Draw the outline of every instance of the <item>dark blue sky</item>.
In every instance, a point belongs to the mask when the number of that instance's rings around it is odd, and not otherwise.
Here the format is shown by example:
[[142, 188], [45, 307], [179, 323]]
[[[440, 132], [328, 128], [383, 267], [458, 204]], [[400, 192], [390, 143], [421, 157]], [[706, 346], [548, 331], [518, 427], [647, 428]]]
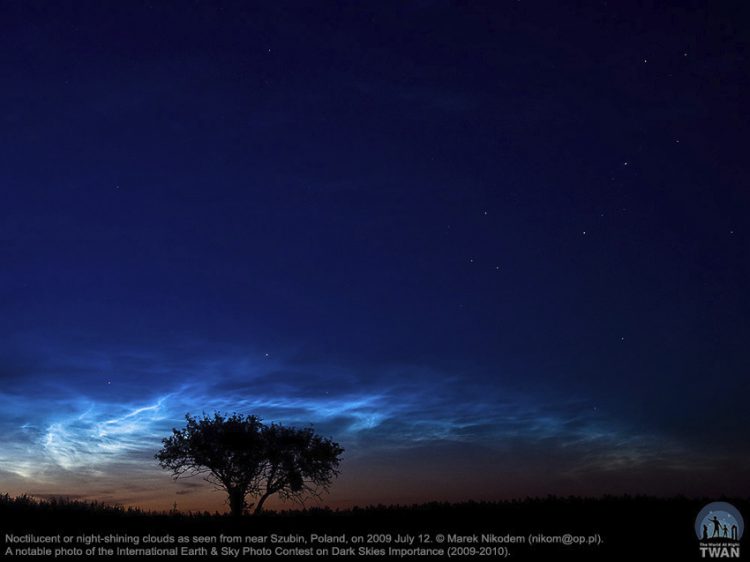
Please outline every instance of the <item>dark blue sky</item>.
[[746, 493], [750, 319], [748, 248], [748, 7], [741, 2], [611, 3], [457, 2], [425, 1], [408, 3], [1, 2], [0, 10], [0, 394], [7, 445], [0, 454], [0, 488], [37, 493], [71, 493], [162, 507], [200, 492], [170, 485], [150, 458], [161, 437], [188, 411], [236, 410], [287, 423], [313, 424], [348, 449], [333, 503], [503, 497], [541, 493]]

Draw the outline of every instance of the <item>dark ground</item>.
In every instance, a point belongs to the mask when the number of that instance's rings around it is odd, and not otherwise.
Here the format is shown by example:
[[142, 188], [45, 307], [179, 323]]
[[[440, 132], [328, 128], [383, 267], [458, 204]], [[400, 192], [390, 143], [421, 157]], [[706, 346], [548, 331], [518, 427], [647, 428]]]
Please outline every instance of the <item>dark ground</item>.
[[[505, 546], [509, 560], [607, 560], [638, 559], [698, 560], [702, 557], [694, 530], [695, 517], [705, 504], [718, 499], [731, 502], [742, 514], [750, 513], [750, 500], [733, 498], [689, 499], [617, 496], [597, 498], [556, 497], [492, 503], [474, 502], [455, 504], [434, 503], [410, 506], [374, 506], [343, 511], [313, 510], [272, 513], [235, 519], [219, 514], [160, 514], [71, 501], [46, 501], [0, 496], [1, 548], [2, 558], [21, 560], [52, 558], [35, 552], [19, 553], [6, 550], [46, 546], [37, 542], [10, 544], [8, 534], [62, 535], [75, 536], [69, 548], [83, 549], [75, 558], [84, 560], [87, 546], [75, 537], [85, 535], [124, 535], [140, 537], [140, 545], [92, 543], [87, 547], [179, 548], [207, 548], [207, 554], [181, 554], [173, 560], [230, 560], [235, 558], [221, 548], [269, 548], [273, 555], [265, 557], [257, 551], [240, 554], [237, 559], [309, 560], [322, 558], [314, 549], [328, 548], [329, 558], [348, 559], [352, 556], [333, 554], [349, 547], [375, 549], [410, 548], [395, 542], [398, 536], [415, 536], [413, 547], [446, 549], [444, 555], [420, 556], [420, 560], [448, 559], [448, 549], [453, 548], [451, 559], [468, 560], [489, 560], [506, 557]], [[529, 536], [541, 534], [549, 536], [568, 534], [596, 542], [601, 538], [600, 545], [528, 544]], [[491, 543], [481, 541], [481, 533], [524, 536], [526, 544]], [[311, 533], [347, 536], [347, 544], [311, 544]], [[400, 559], [399, 555], [387, 555], [371, 550], [355, 556], [357, 560]], [[297, 543], [290, 541], [271, 543], [270, 534], [303, 536], [307, 542]], [[478, 544], [449, 542], [449, 535], [480, 536]], [[273, 554], [275, 547], [309, 549], [298, 555]], [[218, 543], [220, 534], [241, 537], [243, 544]], [[143, 544], [143, 537], [149, 536], [174, 542]], [[200, 544], [194, 537], [211, 537], [216, 543]], [[266, 544], [247, 542], [246, 537], [265, 538]], [[61, 543], [45, 545], [53, 550], [66, 547]], [[178, 544], [178, 537], [189, 537], [189, 544]], [[428, 535], [430, 542], [419, 542], [418, 535]], [[150, 560], [172, 559], [167, 556], [155, 555]], [[131, 556], [118, 558], [134, 560], [142, 557]], [[438, 535], [444, 535], [444, 543], [439, 543]], [[355, 543], [357, 535], [363, 542]]]

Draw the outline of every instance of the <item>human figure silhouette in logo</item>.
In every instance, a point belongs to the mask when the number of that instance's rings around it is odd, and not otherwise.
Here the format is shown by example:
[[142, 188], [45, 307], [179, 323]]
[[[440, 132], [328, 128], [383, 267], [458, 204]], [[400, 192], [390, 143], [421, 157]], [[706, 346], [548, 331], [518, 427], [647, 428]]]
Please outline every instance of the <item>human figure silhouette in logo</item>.
[[724, 525], [723, 528], [723, 537], [728, 537], [728, 529], [726, 525]]
[[704, 524], [703, 527], [703, 531], [702, 540], [707, 540], [708, 538], [708, 534], [707, 525]]
[[712, 538], [719, 537], [720, 537], [721, 526], [720, 522], [716, 516], [715, 514], [713, 518], [713, 519], [708, 520], [713, 524], [713, 529]]
[[736, 524], [733, 524], [731, 528], [731, 538], [734, 540], [738, 540], [738, 529]]

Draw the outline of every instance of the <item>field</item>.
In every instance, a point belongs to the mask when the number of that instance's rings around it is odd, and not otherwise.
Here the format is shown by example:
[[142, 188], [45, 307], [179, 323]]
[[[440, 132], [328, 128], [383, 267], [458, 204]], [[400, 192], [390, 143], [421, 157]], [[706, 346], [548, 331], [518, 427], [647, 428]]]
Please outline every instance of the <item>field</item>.
[[[70, 500], [37, 500], [26, 496], [14, 498], [0, 495], [0, 520], [2, 524], [2, 551], [6, 558], [87, 557], [129, 559], [139, 558], [192, 560], [207, 559], [293, 559], [328, 558], [365, 560], [417, 558], [423, 560], [474, 559], [608, 560], [652, 557], [687, 560], [701, 558], [694, 530], [694, 518], [709, 499], [635, 497], [625, 496], [593, 498], [555, 497], [499, 502], [433, 503], [405, 506], [371, 506], [340, 511], [324, 509], [275, 512], [237, 518], [221, 514], [197, 513], [156, 513]], [[727, 499], [742, 512], [749, 513], [750, 503], [747, 499]]]

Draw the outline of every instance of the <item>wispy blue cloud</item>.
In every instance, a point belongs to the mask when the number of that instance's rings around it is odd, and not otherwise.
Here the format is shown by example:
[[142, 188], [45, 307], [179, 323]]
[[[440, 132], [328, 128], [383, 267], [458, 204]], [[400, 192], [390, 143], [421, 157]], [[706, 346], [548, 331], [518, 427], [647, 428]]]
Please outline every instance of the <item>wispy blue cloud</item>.
[[[67, 472], [98, 477], [115, 465], [126, 474], [158, 470], [151, 457], [172, 427], [181, 425], [185, 414], [219, 411], [253, 413], [267, 420], [310, 425], [344, 443], [349, 459], [365, 457], [376, 451], [398, 451], [434, 443], [467, 443], [501, 452], [517, 446], [570, 452], [569, 458], [579, 459], [568, 466], [568, 470], [621, 470], [656, 461], [675, 466], [687, 458], [677, 443], [637, 434], [598, 414], [583, 400], [560, 401], [495, 386], [468, 384], [462, 377], [415, 366], [390, 367], [383, 372], [363, 375], [335, 366], [308, 365], [306, 369], [260, 354], [247, 356], [174, 360], [117, 358], [122, 367], [115, 378], [110, 371], [94, 377], [98, 365], [111, 365], [114, 360], [90, 355], [69, 362], [73, 375], [58, 383], [58, 393], [39, 396], [30, 391], [0, 394], [0, 406], [5, 413], [0, 424], [8, 438], [0, 456], [0, 470], [19, 478], [52, 483]], [[97, 382], [98, 388], [86, 388], [74, 374], [82, 372]]]

